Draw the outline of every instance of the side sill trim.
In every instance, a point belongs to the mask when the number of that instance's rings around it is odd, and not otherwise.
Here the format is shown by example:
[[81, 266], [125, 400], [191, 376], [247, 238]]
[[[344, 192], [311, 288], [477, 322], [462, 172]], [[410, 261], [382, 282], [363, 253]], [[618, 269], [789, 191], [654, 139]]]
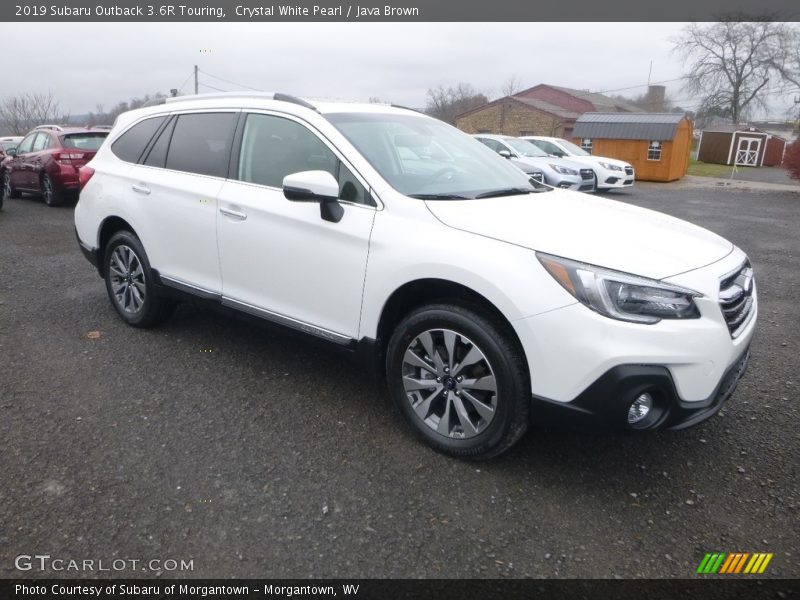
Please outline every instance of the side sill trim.
[[196, 286], [159, 274], [159, 278], [164, 285], [177, 289], [183, 292], [187, 293], [209, 300], [213, 300], [220, 301], [222, 297], [221, 294]]
[[252, 315], [269, 320], [282, 325], [322, 338], [340, 345], [350, 346], [354, 344], [355, 340], [347, 336], [334, 332], [270, 311], [227, 297], [223, 296], [221, 301], [222, 305], [237, 309]]

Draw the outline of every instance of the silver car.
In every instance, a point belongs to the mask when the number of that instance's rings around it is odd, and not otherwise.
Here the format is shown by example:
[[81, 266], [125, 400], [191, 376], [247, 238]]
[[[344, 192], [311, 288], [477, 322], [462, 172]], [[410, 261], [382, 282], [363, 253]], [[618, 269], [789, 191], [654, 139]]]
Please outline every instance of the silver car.
[[549, 185], [559, 188], [585, 192], [594, 192], [596, 188], [596, 177], [592, 169], [573, 161], [567, 159], [552, 157], [530, 142], [509, 136], [486, 134], [477, 134], [473, 136], [487, 146], [513, 162], [518, 166], [522, 163], [538, 168], [543, 173], [545, 182]]

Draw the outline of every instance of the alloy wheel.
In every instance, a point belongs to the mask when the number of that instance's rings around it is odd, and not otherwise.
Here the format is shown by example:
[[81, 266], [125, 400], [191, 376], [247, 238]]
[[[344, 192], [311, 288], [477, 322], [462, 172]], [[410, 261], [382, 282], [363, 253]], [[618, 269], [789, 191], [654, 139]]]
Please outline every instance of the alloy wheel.
[[45, 175], [42, 181], [43, 193], [44, 200], [47, 205], [51, 205], [54, 200], [55, 194], [52, 182], [50, 178]]
[[416, 416], [431, 429], [448, 438], [463, 439], [474, 437], [485, 431], [495, 417], [497, 408], [497, 386], [494, 372], [484, 352], [466, 336], [448, 329], [431, 329], [423, 332], [413, 339], [404, 352], [402, 371], [402, 380], [406, 396]]
[[146, 288], [144, 272], [141, 261], [132, 248], [124, 244], [115, 247], [110, 257], [108, 277], [110, 278], [111, 287], [114, 298], [119, 307], [127, 313], [134, 314], [139, 312], [143, 307], [146, 296]]

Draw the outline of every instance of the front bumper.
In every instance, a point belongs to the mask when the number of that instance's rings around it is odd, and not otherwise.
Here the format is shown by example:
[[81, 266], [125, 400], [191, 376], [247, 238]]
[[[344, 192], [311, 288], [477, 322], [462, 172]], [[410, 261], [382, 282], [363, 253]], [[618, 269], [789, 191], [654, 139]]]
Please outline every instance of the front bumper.
[[595, 181], [593, 176], [591, 179], [584, 179], [579, 175], [575, 176], [569, 175], [556, 174], [546, 177], [548, 184], [554, 187], [573, 191], [588, 192], [595, 192]]
[[594, 167], [597, 177], [597, 186], [598, 190], [618, 189], [632, 187], [635, 179], [635, 170], [631, 167], [627, 167], [620, 170], [611, 170], [598, 165]]
[[[532, 418], [536, 423], [563, 428], [592, 431], [682, 429], [701, 423], [718, 412], [734, 392], [739, 381], [746, 372], [750, 354], [748, 348], [726, 371], [710, 397], [701, 401], [685, 402], [680, 398], [669, 370], [665, 367], [649, 365], [622, 365], [612, 368], [598, 379], [574, 400], [568, 403], [557, 402], [533, 395], [531, 407]], [[650, 414], [639, 424], [632, 426], [627, 423], [628, 410], [636, 398], [643, 393], [649, 393], [653, 399], [653, 407]]]

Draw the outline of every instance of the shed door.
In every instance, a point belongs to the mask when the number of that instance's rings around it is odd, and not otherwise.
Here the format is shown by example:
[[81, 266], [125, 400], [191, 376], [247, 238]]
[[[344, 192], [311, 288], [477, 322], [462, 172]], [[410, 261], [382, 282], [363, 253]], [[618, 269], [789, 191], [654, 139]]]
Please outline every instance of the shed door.
[[761, 141], [759, 138], [741, 137], [739, 139], [735, 163], [735, 165], [748, 166], [758, 166], [758, 159]]

